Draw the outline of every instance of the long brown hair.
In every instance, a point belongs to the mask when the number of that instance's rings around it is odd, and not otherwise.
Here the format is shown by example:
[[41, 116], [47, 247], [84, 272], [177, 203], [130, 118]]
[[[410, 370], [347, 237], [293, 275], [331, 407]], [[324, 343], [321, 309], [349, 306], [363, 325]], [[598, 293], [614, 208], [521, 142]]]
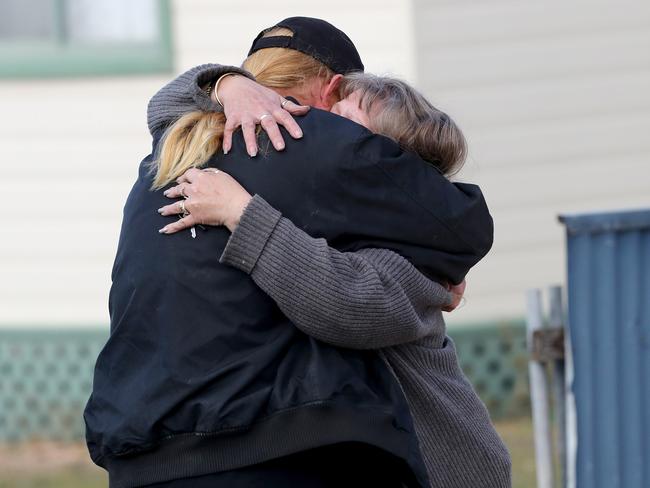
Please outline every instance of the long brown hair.
[[[225, 117], [223, 113], [194, 111], [182, 116], [165, 131], [157, 157], [153, 163], [152, 169], [156, 174], [151, 188], [159, 189], [169, 184], [189, 169], [203, 166], [208, 159], [220, 149], [224, 131]], [[257, 82], [267, 87], [275, 89], [292, 89], [292, 93], [299, 99], [306, 89], [308, 82], [316, 78], [321, 78], [328, 82], [334, 75], [333, 71], [313, 58], [296, 50], [283, 48], [267, 48], [255, 52], [244, 61], [242, 67], [255, 76]], [[264, 36], [293, 35], [290, 30], [283, 28], [275, 28], [268, 31]]]

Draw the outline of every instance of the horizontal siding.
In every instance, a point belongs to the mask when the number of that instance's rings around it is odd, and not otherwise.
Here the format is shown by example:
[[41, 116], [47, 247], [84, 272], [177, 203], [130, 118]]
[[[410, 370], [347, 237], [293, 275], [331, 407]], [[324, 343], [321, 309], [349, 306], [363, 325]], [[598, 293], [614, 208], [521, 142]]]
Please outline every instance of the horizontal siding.
[[[451, 324], [523, 315], [524, 288], [564, 281], [563, 231], [556, 221], [557, 213], [649, 205], [650, 105], [650, 7], [635, 3], [624, 8], [614, 3], [545, 3], [445, 1], [334, 1], [318, 6], [296, 1], [242, 3], [205, 0], [172, 1], [175, 63], [177, 72], [204, 62], [240, 63], [259, 29], [290, 15], [320, 16], [343, 28], [356, 43], [369, 71], [396, 74], [414, 82], [437, 104], [451, 114], [466, 131], [472, 155], [460, 179], [481, 183], [495, 218], [496, 236], [493, 252], [470, 274], [466, 306], [449, 316]], [[146, 101], [166, 80], [159, 76], [113, 78], [0, 81], [2, 169], [5, 198], [11, 207], [4, 226], [0, 227], [0, 325], [76, 325], [108, 323], [107, 296], [124, 201], [135, 178], [138, 162], [151, 150], [145, 124]]]
[[[650, 32], [646, 29], [635, 31], [611, 31], [588, 33], [576, 38], [576, 32], [566, 36], [523, 38], [515, 40], [456, 45], [443, 43], [420, 43], [422, 56], [438, 65], [454, 69], [435, 70], [435, 84], [446, 89], [455, 89], [472, 86], [479, 82], [484, 85], [529, 81], [534, 83], [543, 80], [551, 80], [556, 76], [569, 77], [582, 77], [588, 74], [604, 74], [632, 71], [639, 68], [639, 56], [650, 41]], [[426, 67], [420, 64], [420, 73], [427, 73]]]
[[3, 82], [0, 92], [0, 103], [10, 116], [0, 119], [0, 144], [3, 149], [2, 171], [8, 200], [19, 208], [20, 219], [13, 219], [0, 229], [2, 279], [0, 283], [0, 325], [95, 325], [108, 323], [107, 300], [112, 262], [116, 248], [123, 204], [136, 175], [138, 163], [151, 150], [146, 128], [145, 110], [148, 97], [165, 81], [157, 77], [86, 80], [22, 81]]
[[[11, 206], [6, 224], [0, 227], [0, 327], [16, 325], [53, 326], [83, 326], [109, 323], [107, 306], [111, 269], [117, 244], [123, 204], [136, 176], [139, 162], [151, 149], [146, 127], [146, 104], [151, 95], [166, 82], [165, 76], [111, 78], [0, 81], [0, 103], [4, 115], [0, 120], [4, 198]], [[258, 31], [290, 15], [320, 16], [343, 28], [357, 44], [370, 70], [387, 70], [413, 77], [411, 37], [407, 34], [409, 18], [407, 7], [389, 1], [333, 2], [318, 8], [297, 1], [255, 2], [254, 8], [245, 3], [183, 0], [172, 2], [175, 64], [178, 71], [206, 62], [240, 64]], [[377, 36], [378, 31], [393, 33], [393, 38]]]
[[[455, 115], [467, 119], [463, 127], [485, 131], [518, 131], [559, 124], [584, 123], [586, 118], [594, 118], [616, 114], [619, 119], [646, 113], [650, 107], [650, 97], [639, 96], [650, 83], [650, 66], [627, 72], [612, 72], [554, 79], [543, 79], [526, 82], [506, 81], [491, 85], [478, 83], [473, 87], [440, 88], [431, 81], [427, 88], [434, 103], [450, 104], [457, 108]], [[519, 124], [526, 122], [524, 128]]]
[[463, 129], [470, 144], [470, 159], [458, 179], [481, 184], [495, 220], [495, 244], [489, 256], [470, 273], [466, 306], [448, 317], [451, 324], [496, 318], [524, 316], [524, 289], [565, 282], [564, 230], [557, 221], [557, 214], [598, 209], [650, 206], [650, 51], [650, 8], [649, 4], [605, 2], [547, 2], [542, 4], [497, 1], [481, 2], [416, 0], [413, 9], [416, 35], [417, 84], [432, 101], [451, 114]]
[[239, 65], [244, 58], [259, 31], [285, 18], [293, 16], [306, 16], [323, 18], [346, 32], [356, 45], [368, 70], [394, 73], [409, 79], [414, 79], [413, 48], [414, 39], [411, 27], [410, 2], [396, 2], [388, 0], [362, 0], [353, 2], [336, 0], [318, 5], [294, 0], [284, 0], [273, 2], [222, 2], [218, 4], [208, 0], [185, 0], [174, 2], [174, 24], [176, 33], [177, 61], [181, 69], [208, 61], [217, 61]]
[[622, 31], [641, 30], [647, 29], [650, 18], [650, 11], [640, 2], [627, 2], [621, 3], [610, 0], [600, 0], [595, 2], [587, 0], [577, 0], [570, 2], [553, 1], [541, 3], [492, 0], [478, 3], [473, 0], [414, 0], [419, 29], [426, 29], [426, 36], [420, 36], [420, 43], [459, 45], [486, 45], [492, 43], [514, 43], [524, 39], [540, 38], [548, 42], [567, 36], [582, 36], [601, 33], [609, 30], [613, 26]]

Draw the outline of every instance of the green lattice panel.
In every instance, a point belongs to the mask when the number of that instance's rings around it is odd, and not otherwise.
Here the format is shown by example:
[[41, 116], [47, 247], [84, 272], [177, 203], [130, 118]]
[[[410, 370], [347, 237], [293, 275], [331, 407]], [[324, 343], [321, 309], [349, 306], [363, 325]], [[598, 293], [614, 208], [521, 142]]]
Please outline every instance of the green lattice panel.
[[493, 418], [522, 415], [528, 413], [530, 408], [526, 343], [524, 322], [509, 322], [488, 327], [482, 326], [478, 327], [453, 329], [449, 332], [456, 344], [458, 356], [463, 370], [490, 411]]
[[[90, 394], [95, 360], [107, 338], [107, 331], [101, 329], [83, 330], [0, 330], [0, 442], [22, 441], [32, 439], [79, 440], [84, 438], [83, 410]], [[494, 418], [525, 413], [529, 407], [524, 325], [516, 324], [497, 324], [489, 327], [457, 328], [451, 330], [463, 369], [490, 410]]]
[[36, 331], [32, 330], [16, 331], [0, 330], [0, 441], [20, 441], [33, 439], [71, 440], [83, 438], [84, 434], [82, 412], [91, 390], [94, 362], [108, 334], [101, 331]]

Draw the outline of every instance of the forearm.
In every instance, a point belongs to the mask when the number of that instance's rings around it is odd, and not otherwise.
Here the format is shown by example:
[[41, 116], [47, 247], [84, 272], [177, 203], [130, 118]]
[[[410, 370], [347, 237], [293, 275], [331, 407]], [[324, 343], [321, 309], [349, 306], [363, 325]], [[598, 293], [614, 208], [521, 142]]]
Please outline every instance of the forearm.
[[340, 347], [363, 349], [374, 349], [413, 341], [433, 333], [445, 334], [440, 308], [451, 302], [451, 296], [444, 287], [426, 278], [397, 253], [384, 249], [363, 249], [356, 252], [341, 252], [328, 246], [325, 239], [311, 237], [281, 215], [260, 197], [255, 196], [243, 214], [221, 257], [220, 261], [249, 273], [258, 286], [274, 299], [282, 311], [304, 332], [318, 339]]
[[204, 64], [195, 67], [180, 75], [162, 88], [152, 97], [148, 104], [147, 115], [148, 130], [153, 134], [169, 125], [185, 113], [196, 110], [221, 112], [224, 108], [211, 98], [202, 87], [228, 72], [235, 72], [254, 79], [250, 73], [238, 67], [215, 64]]

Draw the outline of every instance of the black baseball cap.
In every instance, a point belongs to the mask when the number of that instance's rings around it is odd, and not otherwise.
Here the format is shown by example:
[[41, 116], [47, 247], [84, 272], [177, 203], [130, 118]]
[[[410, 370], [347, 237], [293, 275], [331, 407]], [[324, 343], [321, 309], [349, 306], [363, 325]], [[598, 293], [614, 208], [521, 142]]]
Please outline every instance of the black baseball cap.
[[[263, 31], [256, 37], [249, 51], [248, 55], [265, 48], [278, 47], [293, 49], [304, 53], [323, 63], [338, 74], [345, 74], [355, 71], [363, 71], [364, 67], [359, 54], [353, 43], [346, 34], [329, 23], [321, 19], [306, 17], [290, 17]], [[292, 31], [294, 36], [278, 36], [262, 37], [266, 32], [277, 27], [283, 27]]]

